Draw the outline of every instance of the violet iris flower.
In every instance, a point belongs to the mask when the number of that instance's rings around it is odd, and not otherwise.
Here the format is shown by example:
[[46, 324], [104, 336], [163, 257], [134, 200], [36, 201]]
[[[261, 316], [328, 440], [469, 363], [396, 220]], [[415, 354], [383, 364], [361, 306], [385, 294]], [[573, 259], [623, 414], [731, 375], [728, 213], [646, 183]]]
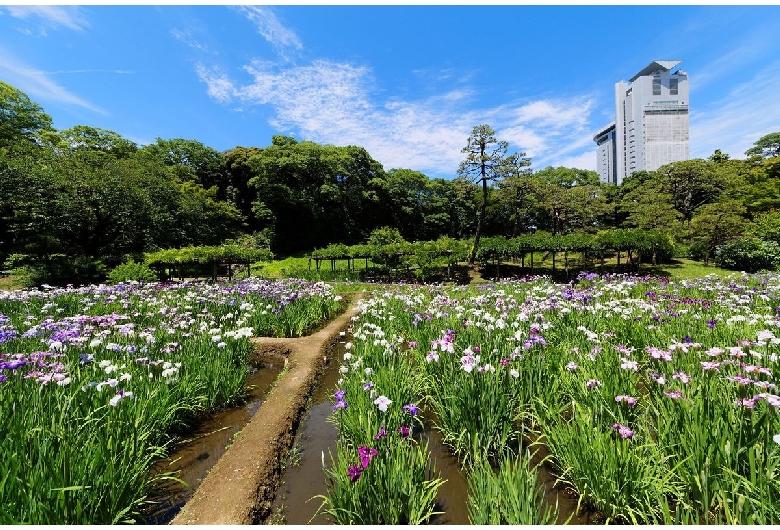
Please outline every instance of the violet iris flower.
[[410, 403], [408, 404], [403, 406], [402, 409], [403, 411], [408, 413], [413, 416], [417, 414], [419, 410], [419, 409], [414, 403]]

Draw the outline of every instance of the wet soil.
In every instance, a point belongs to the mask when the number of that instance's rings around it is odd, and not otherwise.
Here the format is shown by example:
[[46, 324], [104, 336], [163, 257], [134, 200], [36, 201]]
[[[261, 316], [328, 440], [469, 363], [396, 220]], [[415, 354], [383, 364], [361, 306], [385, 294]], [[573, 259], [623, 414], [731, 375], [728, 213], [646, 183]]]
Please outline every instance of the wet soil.
[[[307, 525], [331, 525], [335, 523], [329, 515], [317, 512], [327, 491], [323, 466], [331, 466], [330, 454], [335, 452], [338, 432], [335, 426], [329, 419], [333, 414], [331, 396], [337, 388], [339, 362], [346, 350], [343, 345], [350, 339], [349, 334], [337, 344], [331, 354], [333, 360], [328, 365], [310, 399], [310, 407], [303, 420], [284, 470], [281, 483], [273, 502], [271, 515], [266, 519], [265, 524]], [[438, 513], [429, 520], [430, 525], [469, 525], [468, 508], [468, 486], [466, 476], [452, 450], [442, 442], [441, 434], [434, 428], [430, 418], [423, 418], [424, 430], [416, 435], [422, 443], [427, 443], [430, 454], [430, 476], [437, 476], [446, 481], [439, 487], [434, 510]], [[594, 524], [593, 513], [583, 510], [576, 514], [578, 498], [574, 492], [562, 485], [556, 483], [557, 477], [550, 466], [541, 461], [548, 453], [544, 447], [535, 446], [536, 454], [532, 457], [531, 465], [541, 464], [538, 470], [538, 483], [544, 490], [544, 501], [550, 507], [558, 506], [559, 516], [556, 524]]]
[[189, 438], [181, 441], [169, 457], [158, 462], [151, 471], [152, 476], [162, 473], [173, 473], [176, 480], [166, 479], [158, 481], [158, 485], [149, 500], [151, 504], [145, 514], [146, 524], [166, 524], [170, 522], [191, 497], [209, 471], [227, 450], [233, 438], [251, 419], [258, 410], [271, 386], [283, 368], [283, 363], [262, 363], [247, 377], [245, 402], [240, 406], [222, 410], [201, 419]]
[[325, 365], [327, 353], [339, 342], [341, 336], [357, 313], [358, 294], [353, 297], [347, 310], [321, 330], [308, 336], [293, 339], [253, 338], [255, 360], [282, 360], [286, 365], [286, 369], [251, 420], [238, 434], [227, 452], [218, 460], [189, 501], [170, 524], [198, 524], [202, 525], [255, 524], [262, 522], [270, 515], [272, 502], [280, 483], [283, 468], [302, 418], [306, 412], [308, 400]]
[[267, 519], [266, 524], [275, 524], [280, 523], [294, 525], [317, 524], [334, 524], [333, 520], [325, 514], [317, 514], [318, 509], [323, 502], [315, 496], [326, 494], [325, 476], [323, 469], [323, 459], [327, 467], [331, 465], [330, 455], [336, 451], [337, 427], [327, 419], [334, 413], [329, 398], [336, 388], [339, 377], [339, 360], [344, 356], [343, 340], [339, 348], [331, 353], [332, 359], [328, 364], [316, 389], [312, 395], [309, 409], [303, 421], [288, 459], [280, 487], [277, 491], [273, 503], [271, 516]]
[[[338, 432], [334, 424], [328, 419], [333, 413], [330, 397], [337, 388], [339, 361], [345, 352], [343, 345], [346, 341], [342, 339], [332, 354], [333, 360], [326, 369], [318, 386], [312, 395], [309, 410], [302, 422], [302, 426], [295, 440], [291, 457], [287, 462], [281, 485], [274, 499], [271, 516], [266, 520], [266, 524], [305, 525], [309, 524], [322, 525], [335, 524], [328, 514], [316, 513], [323, 501], [316, 497], [327, 493], [323, 465], [331, 466], [331, 453], [335, 453]], [[434, 429], [426, 428], [420, 436], [422, 442], [427, 441], [431, 456], [430, 465], [445, 482], [438, 490], [435, 510], [443, 513], [432, 518], [430, 524], [469, 524], [467, 509], [467, 484], [456, 459], [448, 448], [442, 444], [440, 434]]]
[[[334, 523], [326, 514], [316, 514], [323, 500], [315, 497], [326, 493], [323, 465], [330, 466], [330, 453], [335, 451], [336, 428], [328, 419], [332, 412], [330, 399], [339, 378], [338, 368], [352, 317], [357, 314], [357, 295], [348, 310], [325, 328], [310, 336], [293, 339], [252, 338], [255, 348], [252, 362], [281, 363], [286, 369], [247, 425], [236, 435], [230, 447], [208, 473], [192, 497], [172, 520], [170, 524], [256, 524], [329, 525]], [[419, 436], [428, 442], [432, 466], [445, 482], [438, 491], [435, 511], [444, 512], [431, 518], [430, 524], [468, 525], [467, 482], [455, 456], [442, 442], [439, 432], [429, 427]], [[546, 500], [554, 506], [557, 500], [560, 516], [557, 524], [563, 524], [576, 510], [577, 497], [555, 483], [555, 475], [544, 466], [540, 470], [539, 482], [545, 485]], [[593, 524], [592, 514], [576, 514], [568, 520], [570, 524]], [[197, 460], [203, 453], [194, 448], [189, 458]]]

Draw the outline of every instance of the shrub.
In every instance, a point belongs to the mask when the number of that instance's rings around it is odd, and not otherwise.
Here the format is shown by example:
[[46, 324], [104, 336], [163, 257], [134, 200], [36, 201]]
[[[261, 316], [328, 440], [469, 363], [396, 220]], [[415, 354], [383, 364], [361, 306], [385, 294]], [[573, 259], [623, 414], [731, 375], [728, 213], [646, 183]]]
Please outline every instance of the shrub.
[[719, 247], [716, 252], [715, 262], [719, 267], [747, 272], [756, 272], [762, 270], [776, 270], [780, 259], [780, 245], [772, 241], [766, 241], [754, 238], [747, 238], [734, 240]]
[[47, 284], [53, 285], [84, 284], [96, 281], [105, 277], [105, 266], [101, 259], [94, 259], [87, 256], [69, 256], [62, 254], [51, 254], [41, 258], [26, 254], [11, 254], [3, 265], [11, 274], [18, 277], [18, 281], [25, 287], [31, 288]]
[[114, 284], [127, 281], [140, 281], [148, 283], [158, 281], [158, 277], [157, 273], [144, 263], [137, 263], [131, 259], [130, 260], [113, 268], [108, 275], [108, 279], [110, 283]]
[[774, 210], [757, 215], [754, 220], [755, 221], [755, 225], [752, 231], [753, 235], [762, 240], [769, 241], [780, 244], [780, 211], [774, 211]]
[[406, 242], [397, 228], [389, 227], [385, 226], [374, 230], [371, 233], [368, 242], [369, 245], [385, 245]]

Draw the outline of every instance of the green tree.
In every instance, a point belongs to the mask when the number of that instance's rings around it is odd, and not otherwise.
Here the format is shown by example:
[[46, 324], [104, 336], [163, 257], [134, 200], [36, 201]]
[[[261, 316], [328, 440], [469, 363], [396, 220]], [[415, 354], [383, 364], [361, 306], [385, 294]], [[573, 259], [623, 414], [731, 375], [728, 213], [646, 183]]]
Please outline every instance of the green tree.
[[384, 186], [385, 173], [382, 166], [369, 155], [365, 149], [355, 146], [338, 147], [330, 145], [321, 145], [308, 141], [298, 142], [292, 138], [274, 135], [271, 145], [247, 161], [254, 175], [248, 184], [256, 190], [257, 198], [253, 204], [253, 214], [263, 228], [273, 233], [273, 250], [278, 253], [288, 253], [315, 248], [322, 248], [331, 243], [355, 244], [365, 239], [373, 228], [386, 219], [380, 214], [384, 208], [381, 200], [387, 195]]
[[452, 233], [458, 223], [457, 214], [459, 207], [452, 182], [442, 179], [431, 180], [423, 173], [409, 169], [392, 169], [387, 172], [386, 183], [389, 210], [388, 217], [393, 226], [397, 227], [407, 241], [430, 241]]
[[606, 195], [596, 172], [574, 168], [548, 166], [534, 174], [538, 188], [539, 205], [542, 209], [538, 219], [542, 225], [549, 225], [552, 235], [561, 234], [575, 228], [591, 231], [597, 229], [597, 220], [608, 213], [609, 207], [606, 201]]
[[406, 241], [415, 241], [423, 239], [425, 215], [430, 197], [429, 188], [430, 181], [423, 173], [409, 169], [394, 169], [389, 170], [386, 177], [387, 189], [391, 206], [392, 225], [400, 231]]
[[254, 147], [242, 147], [238, 146], [224, 153], [224, 157], [227, 176], [227, 186], [225, 190], [225, 199], [237, 207], [247, 219], [251, 230], [257, 230], [258, 226], [252, 214], [252, 204], [256, 199], [256, 189], [248, 184], [255, 175], [249, 163], [250, 158], [261, 153], [263, 149]]
[[42, 133], [53, 130], [51, 117], [45, 113], [40, 105], [30, 100], [25, 93], [0, 80], [0, 150], [8, 151], [13, 148], [26, 150], [38, 144]]
[[381, 246], [402, 243], [406, 241], [398, 229], [394, 227], [384, 226], [386, 227], [380, 227], [372, 231], [367, 241], [368, 245]]
[[765, 159], [750, 159], [742, 162], [743, 172], [745, 179], [744, 187], [745, 195], [745, 204], [751, 214], [761, 213], [775, 209], [780, 209], [780, 157]]
[[[427, 214], [426, 226], [439, 228], [438, 237], [445, 235], [459, 240], [464, 238], [474, 230], [477, 207], [474, 201], [474, 192], [477, 186], [465, 179], [459, 178], [448, 180], [441, 178], [436, 178], [430, 184], [430, 189], [433, 196], [430, 212]], [[427, 239], [434, 239], [432, 236]]]
[[182, 181], [194, 181], [206, 189], [216, 186], [218, 199], [224, 199], [227, 186], [227, 182], [224, 157], [217, 151], [196, 140], [178, 138], [165, 140], [158, 137], [155, 143], [143, 147], [140, 154], [151, 156], [168, 166], [175, 168], [177, 177]]
[[723, 244], [742, 235], [748, 226], [748, 222], [743, 215], [746, 209], [740, 201], [734, 200], [724, 200], [702, 206], [696, 213], [691, 222], [691, 230], [692, 250], [693, 254], [702, 259], [705, 265], [714, 257], [716, 249]]
[[766, 241], [771, 241], [780, 245], [780, 210], [767, 211], [756, 216], [754, 220], [754, 224], [750, 229], [751, 234], [760, 239]]
[[745, 151], [745, 156], [759, 156], [763, 158], [767, 158], [780, 157], [780, 132], [774, 132], [766, 135], [761, 138], [754, 143], [754, 146]]
[[597, 186], [601, 184], [598, 173], [594, 171], [575, 168], [557, 167], [548, 166], [536, 172], [535, 176], [540, 179], [560, 187], [573, 188], [571, 187], [588, 185]]
[[637, 171], [626, 177], [623, 182], [618, 188], [620, 191], [618, 208], [625, 227], [638, 228], [644, 230], [657, 230], [670, 235], [676, 234], [679, 230], [681, 215], [674, 207], [672, 194], [665, 189], [661, 176], [657, 172]]
[[689, 225], [696, 209], [717, 199], [726, 187], [727, 182], [722, 173], [716, 170], [715, 165], [711, 162], [700, 159], [693, 159], [684, 161], [674, 162], [660, 167], [657, 172], [661, 179], [661, 190], [670, 194], [675, 208], [681, 215], [681, 223]]
[[[473, 265], [479, 245], [487, 204], [489, 183], [498, 181], [507, 175], [510, 162], [507, 157], [508, 142], [495, 139], [495, 131], [488, 125], [481, 125], [473, 127], [471, 135], [467, 138], [467, 145], [460, 151], [467, 156], [460, 164], [458, 170], [458, 175], [474, 183], [481, 184], [482, 196], [477, 221], [473, 246], [468, 261], [469, 265]], [[517, 155], [517, 157], [523, 157], [524, 155]]]
[[723, 153], [720, 149], [716, 149], [713, 154], [708, 157], [709, 161], [717, 163], [722, 163], [730, 160], [730, 155]]
[[175, 221], [183, 233], [182, 246], [219, 245], [227, 239], [235, 237], [239, 234], [242, 218], [240, 213], [233, 205], [217, 199], [215, 187], [206, 189], [192, 182], [185, 182], [180, 185], [180, 195], [179, 210]]
[[138, 150], [138, 145], [113, 131], [83, 125], [79, 125], [72, 128], [57, 132], [58, 139], [57, 148], [73, 151], [91, 151], [109, 154], [116, 158], [128, 158]]
[[498, 183], [500, 191], [499, 199], [505, 206], [511, 225], [510, 237], [516, 237], [520, 232], [522, 214], [527, 211], [529, 200], [536, 189], [536, 180], [531, 178], [532, 174], [531, 167], [531, 159], [517, 153], [508, 156], [507, 163], [508, 174]]

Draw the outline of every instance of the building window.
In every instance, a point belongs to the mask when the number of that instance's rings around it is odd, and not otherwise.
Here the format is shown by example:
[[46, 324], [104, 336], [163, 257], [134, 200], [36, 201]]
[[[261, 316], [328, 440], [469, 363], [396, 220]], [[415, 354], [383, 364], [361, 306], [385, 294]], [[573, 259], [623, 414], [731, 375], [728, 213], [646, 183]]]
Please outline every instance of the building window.
[[677, 79], [672, 78], [671, 80], [670, 78], [670, 86], [669, 84], [670, 90], [670, 95], [677, 95], [678, 93], [678, 84], [679, 80]]
[[653, 95], [661, 95], [661, 81], [660, 77], [654, 77], [652, 83]]

